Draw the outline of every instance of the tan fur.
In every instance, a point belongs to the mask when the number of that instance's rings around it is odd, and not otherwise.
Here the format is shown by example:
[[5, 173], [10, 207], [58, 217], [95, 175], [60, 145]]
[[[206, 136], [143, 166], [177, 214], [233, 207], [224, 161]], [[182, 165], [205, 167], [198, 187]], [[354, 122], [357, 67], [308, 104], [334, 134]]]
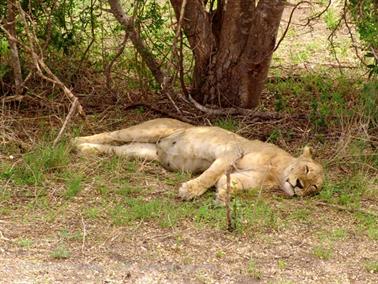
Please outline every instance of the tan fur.
[[[195, 173], [202, 173], [197, 177], [182, 184], [179, 190], [180, 197], [187, 200], [200, 196], [209, 188], [216, 185], [217, 189], [217, 200], [224, 203], [227, 185], [225, 173], [232, 165], [233, 169], [231, 176], [231, 191], [245, 190], [251, 188], [269, 189], [274, 188], [280, 188], [291, 196], [296, 195], [303, 196], [319, 191], [323, 183], [323, 167], [312, 159], [310, 148], [305, 147], [303, 154], [296, 159], [285, 151], [274, 145], [256, 140], [249, 140], [218, 127], [197, 127], [172, 119], [162, 118], [148, 121], [122, 130], [83, 137], [79, 137], [74, 140], [74, 144], [80, 152], [91, 152], [108, 153], [135, 158], [159, 161], [164, 167], [170, 170], [176, 170], [189, 171]], [[123, 144], [119, 146], [114, 143]]]

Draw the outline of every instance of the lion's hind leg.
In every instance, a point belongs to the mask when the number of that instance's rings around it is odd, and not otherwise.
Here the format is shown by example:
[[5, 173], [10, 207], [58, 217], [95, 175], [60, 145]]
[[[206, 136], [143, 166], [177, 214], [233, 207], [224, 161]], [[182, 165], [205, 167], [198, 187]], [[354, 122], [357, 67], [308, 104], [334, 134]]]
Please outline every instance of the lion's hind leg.
[[106, 144], [118, 143], [123, 144], [130, 142], [151, 143], [155, 143], [161, 139], [170, 135], [177, 131], [187, 128], [192, 127], [192, 125], [177, 120], [165, 118], [161, 118], [144, 122], [140, 124], [136, 125], [123, 129], [111, 132], [106, 132], [89, 136], [78, 137], [73, 140], [73, 144], [76, 146], [83, 143]]
[[151, 161], [158, 160], [157, 151], [156, 145], [151, 143], [134, 143], [118, 146], [104, 144], [86, 143], [82, 143], [76, 146], [78, 150], [83, 153], [99, 153], [114, 154], [118, 156], [122, 156], [130, 158], [138, 158]]

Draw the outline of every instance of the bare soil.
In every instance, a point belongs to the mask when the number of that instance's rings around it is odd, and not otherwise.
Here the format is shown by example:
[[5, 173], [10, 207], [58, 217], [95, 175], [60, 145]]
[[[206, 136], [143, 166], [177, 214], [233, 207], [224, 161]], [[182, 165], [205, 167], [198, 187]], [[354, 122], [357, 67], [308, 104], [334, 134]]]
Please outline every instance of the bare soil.
[[[324, 208], [314, 209], [311, 214], [311, 223], [293, 223], [283, 228], [253, 235], [231, 233], [222, 230], [196, 226], [191, 222], [183, 222], [175, 228], [162, 229], [153, 222], [140, 222], [132, 226], [115, 227], [100, 221], [93, 223], [87, 220], [83, 220], [74, 212], [50, 224], [39, 222], [23, 224], [20, 216], [2, 217], [0, 224], [2, 235], [0, 242], [0, 274], [2, 283], [185, 283], [357, 283], [377, 283], [377, 274], [366, 271], [364, 264], [368, 259], [378, 259], [378, 242], [368, 238], [356, 230], [353, 215]], [[327, 261], [314, 256], [313, 249], [319, 242], [319, 232], [329, 232], [341, 226], [348, 232], [347, 237], [332, 244], [332, 256]], [[68, 259], [54, 259], [51, 255], [52, 248], [60, 242], [56, 232], [62, 227], [68, 227], [73, 231], [85, 231], [85, 237], [78, 240], [66, 242], [71, 254]], [[26, 236], [34, 242], [30, 248], [22, 248], [15, 241]], [[248, 269], [251, 259], [255, 264], [255, 270]], [[280, 267], [279, 261], [284, 261], [284, 267]]]

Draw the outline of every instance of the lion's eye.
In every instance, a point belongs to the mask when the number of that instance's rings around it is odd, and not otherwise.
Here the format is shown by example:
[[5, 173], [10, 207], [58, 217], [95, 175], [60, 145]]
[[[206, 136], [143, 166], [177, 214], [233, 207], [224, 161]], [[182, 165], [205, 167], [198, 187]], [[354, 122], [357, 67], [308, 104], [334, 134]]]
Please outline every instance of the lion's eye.
[[308, 174], [309, 172], [309, 168], [306, 164], [305, 169], [305, 173]]

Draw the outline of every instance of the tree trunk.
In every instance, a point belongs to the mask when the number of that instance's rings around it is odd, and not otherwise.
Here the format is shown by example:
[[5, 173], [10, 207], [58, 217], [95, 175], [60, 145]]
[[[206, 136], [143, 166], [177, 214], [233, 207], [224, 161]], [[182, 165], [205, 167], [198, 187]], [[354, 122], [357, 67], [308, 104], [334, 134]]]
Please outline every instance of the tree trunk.
[[[195, 63], [192, 83], [191, 94], [198, 102], [216, 104], [222, 107], [227, 106], [236, 106], [246, 108], [253, 108], [258, 104], [268, 71], [284, 6], [285, 0], [189, 0], [170, 0], [179, 22], [181, 12], [181, 7], [185, 7], [181, 25], [191, 47]], [[126, 15], [122, 8], [119, 0], [108, 0], [112, 12], [116, 18], [123, 26], [136, 49], [146, 63], [157, 81], [165, 89], [173, 90], [169, 85], [170, 79], [146, 45], [136, 29], [132, 18]], [[211, 7], [216, 5], [215, 9], [207, 9], [205, 3], [209, 2]]]
[[[217, 1], [217, 10], [207, 12], [202, 0], [191, 0], [186, 6], [183, 28], [193, 52], [195, 66], [193, 75], [192, 94], [197, 100], [203, 103], [216, 104], [220, 106], [237, 106], [247, 108], [255, 107], [259, 102], [260, 97], [268, 72], [285, 1], [281, 0], [265, 0], [255, 1], [249, 0]], [[179, 17], [182, 0], [171, 0], [177, 19]]]
[[8, 36], [8, 44], [9, 42], [11, 60], [10, 64], [13, 71], [14, 80], [15, 84], [15, 96], [21, 95], [22, 91], [22, 76], [18, 50], [16, 38], [17, 38], [16, 31], [16, 13], [17, 9], [16, 4], [17, 0], [7, 0], [7, 21], [4, 25], [4, 27], [8, 32], [10, 36]]

